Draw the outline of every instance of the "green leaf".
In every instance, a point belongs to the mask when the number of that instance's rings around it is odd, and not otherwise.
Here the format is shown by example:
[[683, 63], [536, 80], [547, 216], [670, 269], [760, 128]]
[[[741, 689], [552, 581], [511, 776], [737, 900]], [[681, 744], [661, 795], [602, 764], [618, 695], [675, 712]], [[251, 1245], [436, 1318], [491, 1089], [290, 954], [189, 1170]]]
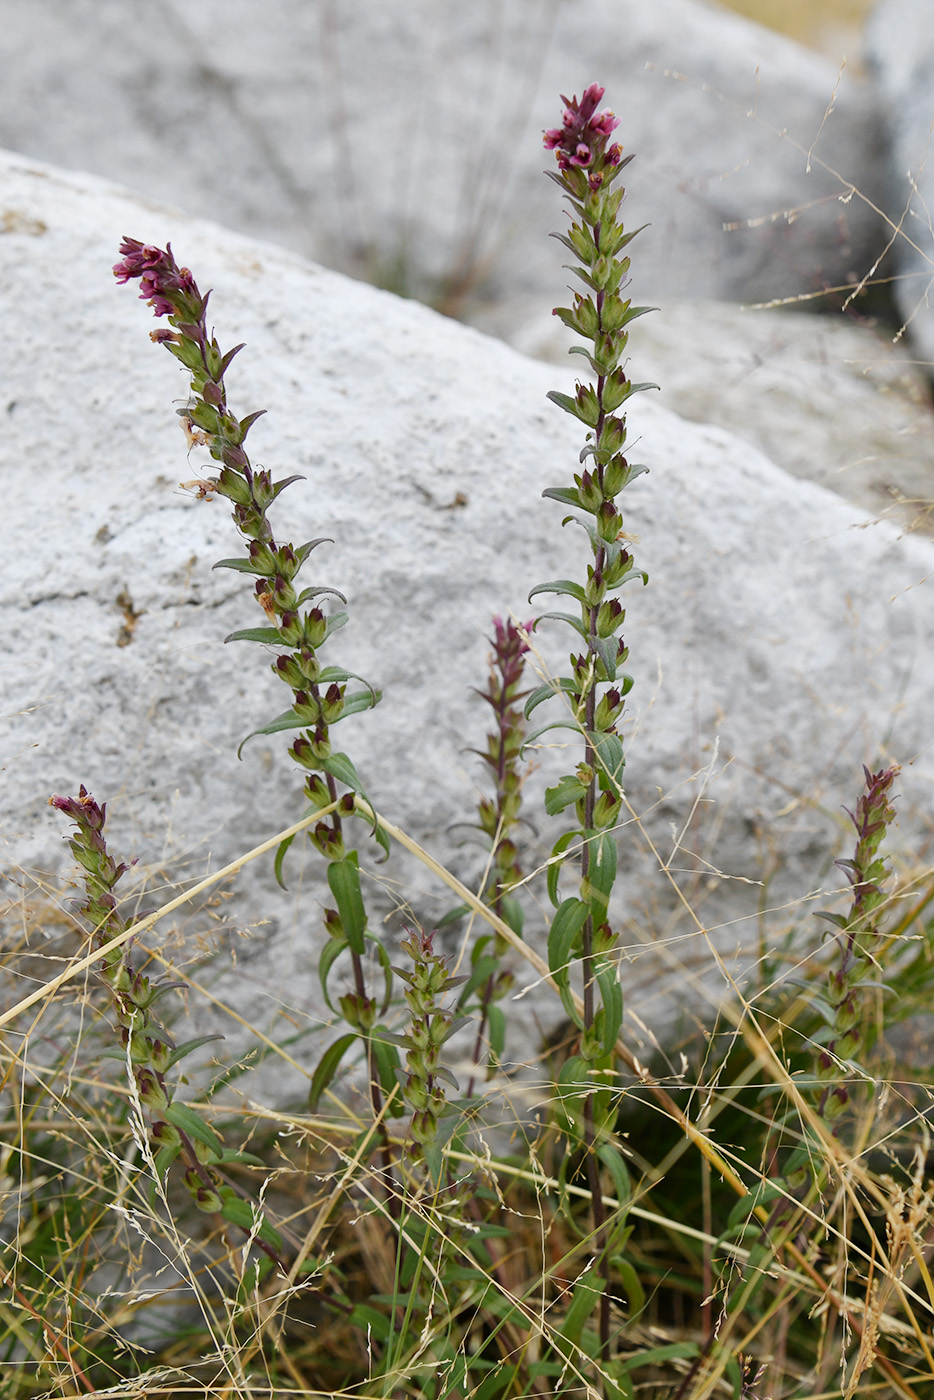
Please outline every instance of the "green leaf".
[[212, 566], [214, 570], [222, 568], [226, 568], [236, 571], [265, 577], [269, 574], [267, 569], [254, 563], [248, 558], [231, 558], [218, 561]]
[[532, 589], [528, 596], [529, 601], [538, 594], [547, 593], [566, 595], [572, 597], [583, 606], [587, 606], [588, 602], [584, 588], [579, 584], [569, 580], [560, 579], [540, 585]]
[[604, 1014], [603, 1037], [603, 1051], [607, 1056], [612, 1053], [621, 1029], [623, 1016], [623, 995], [617, 968], [605, 962], [596, 966], [595, 975], [600, 991]]
[[561, 503], [580, 509], [585, 509], [578, 490], [574, 488], [558, 488], [546, 488], [542, 493], [543, 498], [555, 499]]
[[[369, 1043], [372, 1048], [378, 1078], [384, 1094], [388, 1098], [399, 1081], [399, 1076], [402, 1072], [399, 1054], [394, 1045], [384, 1038], [388, 1033], [384, 1025], [375, 1025], [371, 1033]], [[387, 1110], [391, 1117], [401, 1117], [407, 1110], [402, 1095], [397, 1092]]]
[[532, 744], [545, 734], [559, 728], [572, 729], [578, 736], [583, 733], [582, 726], [571, 720], [556, 720], [534, 731], [525, 737], [522, 746], [522, 753]]
[[313, 1075], [308, 1098], [308, 1108], [311, 1113], [316, 1112], [322, 1094], [333, 1078], [345, 1053], [359, 1038], [355, 1031], [342, 1036], [325, 1051]]
[[392, 995], [393, 971], [388, 952], [380, 939], [368, 932], [365, 939], [375, 947], [377, 957], [384, 974], [384, 1000], [379, 1012], [380, 1015], [384, 1015], [389, 1007]]
[[570, 996], [569, 963], [573, 958], [575, 945], [589, 912], [588, 906], [578, 898], [569, 898], [562, 902], [553, 918], [548, 936], [548, 965], [560, 992], [567, 1014], [579, 1028], [583, 1028], [583, 1022]]
[[615, 785], [619, 785], [625, 765], [625, 755], [622, 741], [618, 735], [588, 731], [586, 736], [594, 752], [599, 766], [604, 776]]
[[[555, 908], [559, 906], [558, 893], [558, 883], [564, 862], [553, 860], [549, 862], [547, 873], [547, 887], [550, 900]], [[552, 851], [552, 857], [563, 855], [568, 846], [580, 833], [573, 830], [562, 835], [555, 844]]]
[[322, 643], [328, 639], [334, 632], [344, 627], [349, 620], [349, 614], [343, 611], [339, 611], [329, 616], [326, 620], [324, 637]]
[[598, 837], [590, 837], [588, 841], [589, 858], [588, 863], [588, 873], [581, 885], [581, 897], [591, 903], [595, 925], [604, 922], [617, 871], [617, 849], [615, 841], [611, 835], [605, 833]]
[[518, 900], [510, 894], [503, 894], [500, 899], [501, 918], [521, 939], [524, 925], [524, 911]]
[[490, 1061], [492, 1065], [498, 1065], [502, 1057], [505, 1045], [506, 1027], [506, 1020], [505, 1015], [501, 1007], [495, 1004], [490, 1004], [487, 1009], [488, 1031]]
[[325, 586], [312, 586], [303, 590], [297, 598], [296, 606], [301, 607], [305, 602], [309, 601], [313, 598], [325, 595], [329, 595], [338, 598], [341, 602], [346, 604], [347, 600], [345, 596], [338, 590], [334, 588]]
[[[356, 792], [368, 803], [368, 799], [352, 762], [345, 753], [333, 753], [319, 763], [321, 768], [335, 777], [347, 787]], [[388, 835], [378, 822], [374, 822], [370, 833], [388, 856], [391, 848]], [[375, 692], [378, 699], [380, 692]]]
[[260, 735], [270, 735], [295, 729], [308, 729], [309, 721], [298, 716], [294, 710], [290, 710], [279, 715], [272, 721], [248, 734], [240, 744], [237, 751], [238, 759], [242, 754], [242, 750], [251, 739]]
[[332, 752], [326, 759], [321, 760], [321, 768], [353, 791], [362, 793], [362, 786], [353, 764], [349, 757], [345, 754]]
[[580, 1345], [581, 1333], [586, 1322], [593, 1316], [608, 1281], [597, 1268], [587, 1269], [577, 1280], [572, 1288], [572, 1300], [561, 1326], [560, 1335], [574, 1346]]
[[[180, 1154], [182, 1150], [181, 1144], [175, 1145], [165, 1144], [157, 1149], [153, 1159], [158, 1179], [163, 1180], [172, 1164]], [[155, 1180], [151, 1183], [154, 1199], [155, 1191]]]
[[[294, 552], [299, 562], [299, 567], [303, 564], [313, 550], [319, 545], [323, 543], [333, 543], [334, 541], [328, 537], [319, 537], [306, 542], [294, 549]], [[329, 592], [336, 592], [336, 590], [329, 590]]]
[[579, 693], [579, 687], [577, 682], [571, 678], [561, 677], [543, 684], [536, 688], [527, 699], [524, 709], [525, 718], [528, 719], [535, 708], [547, 699], [562, 693], [575, 695]]
[[347, 942], [352, 952], [362, 957], [365, 952], [366, 915], [360, 885], [358, 864], [356, 853], [352, 852], [344, 860], [331, 862], [327, 871], [328, 882], [337, 904]]
[[549, 611], [540, 615], [537, 622], [547, 619], [563, 621], [573, 628], [587, 644], [590, 640], [589, 631], [581, 620], [563, 612]]
[[224, 643], [242, 640], [253, 641], [273, 645], [283, 645], [282, 638], [278, 629], [271, 627], [245, 628], [228, 634], [224, 639]]
[[582, 783], [580, 779], [572, 775], [568, 775], [561, 778], [555, 787], [547, 788], [545, 794], [545, 805], [546, 813], [551, 816], [557, 815], [567, 807], [586, 796], [589, 785]]
[[223, 1146], [221, 1137], [202, 1120], [200, 1116], [189, 1105], [179, 1102], [171, 1102], [164, 1112], [164, 1119], [190, 1137], [200, 1142], [211, 1150], [219, 1160]]
[[614, 1193], [621, 1207], [625, 1207], [631, 1198], [631, 1185], [628, 1170], [621, 1152], [611, 1142], [604, 1142], [597, 1147], [597, 1155], [600, 1162], [609, 1172], [613, 1179], [614, 1185]]
[[679, 1359], [692, 1360], [700, 1354], [698, 1344], [691, 1342], [675, 1342], [640, 1351], [635, 1355], [620, 1362], [623, 1371], [631, 1372], [646, 1366], [651, 1366], [668, 1360]]
[[437, 926], [439, 930], [450, 925], [458, 921], [471, 913], [471, 906], [467, 905], [460, 905], [446, 912], [438, 922]]
[[257, 1227], [257, 1212], [252, 1204], [235, 1193], [231, 1187], [221, 1187], [221, 1193], [223, 1200], [221, 1215], [227, 1220], [265, 1242], [278, 1252], [282, 1249], [282, 1236], [262, 1217]]
[[374, 707], [382, 699], [379, 691], [368, 690], [363, 692], [356, 692], [349, 696], [345, 696], [341, 713], [332, 723], [342, 720], [352, 715]]
[[194, 1038], [184, 1042], [176, 1047], [172, 1052], [165, 1068], [169, 1069], [190, 1053], [204, 1044], [217, 1040], [222, 1040], [226, 1037], [219, 1033], [213, 1033]]
[[336, 1015], [340, 1014], [334, 1006], [330, 999], [327, 988], [327, 980], [332, 966], [337, 958], [348, 946], [345, 938], [332, 938], [327, 943], [319, 956], [318, 965], [320, 982], [326, 1003], [331, 1011]]
[[283, 878], [282, 871], [284, 858], [294, 840], [297, 833], [294, 833], [282, 841], [277, 848], [274, 864], [274, 873], [277, 882], [283, 890], [287, 888]]

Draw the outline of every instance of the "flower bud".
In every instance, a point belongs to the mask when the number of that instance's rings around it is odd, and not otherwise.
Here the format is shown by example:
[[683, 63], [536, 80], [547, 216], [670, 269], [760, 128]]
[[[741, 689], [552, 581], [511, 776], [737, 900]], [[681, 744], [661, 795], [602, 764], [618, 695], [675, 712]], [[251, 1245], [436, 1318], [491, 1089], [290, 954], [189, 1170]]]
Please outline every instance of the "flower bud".
[[135, 1073], [136, 1082], [140, 1100], [143, 1105], [154, 1112], [163, 1112], [168, 1108], [170, 1100], [164, 1088], [155, 1075], [149, 1068], [136, 1068]]
[[151, 1133], [151, 1142], [155, 1148], [166, 1147], [176, 1148], [181, 1146], [182, 1141], [181, 1136], [177, 1128], [162, 1120], [153, 1123]]
[[339, 998], [339, 1005], [343, 1016], [349, 1025], [358, 1030], [368, 1030], [374, 1025], [376, 1018], [376, 1004], [375, 999], [357, 994], [347, 994]]
[[578, 478], [580, 499], [584, 508], [596, 514], [604, 503], [604, 493], [598, 480], [585, 470], [583, 474]]
[[[317, 810], [330, 804], [331, 798], [329, 790], [324, 780], [320, 776], [314, 775], [307, 780], [304, 787], [304, 791], [310, 802]], [[306, 739], [305, 743], [310, 751], [311, 746]]]
[[164, 1074], [170, 1066], [172, 1048], [160, 1039], [156, 1038], [149, 1040], [150, 1065], [157, 1073]]
[[[279, 621], [279, 633], [284, 644], [291, 646], [297, 646], [303, 638], [303, 629], [302, 620], [296, 612], [286, 610], [282, 615]], [[317, 677], [309, 677], [310, 680]]]
[[593, 818], [593, 827], [598, 830], [611, 826], [615, 822], [621, 807], [621, 799], [612, 792], [606, 791], [600, 793], [594, 805]]
[[320, 717], [320, 705], [317, 699], [310, 695], [303, 688], [296, 691], [292, 707], [296, 714], [302, 719], [307, 721], [311, 724], [316, 723]]
[[413, 1115], [410, 1127], [411, 1137], [421, 1146], [432, 1143], [437, 1135], [437, 1119], [431, 1110], [427, 1109]]
[[310, 836], [312, 841], [317, 848], [328, 860], [337, 861], [344, 859], [345, 852], [344, 845], [340, 832], [331, 828], [326, 822], [319, 822]]
[[312, 649], [317, 649], [324, 642], [327, 628], [326, 619], [320, 609], [312, 607], [306, 615], [304, 621], [304, 639], [307, 646]]
[[594, 727], [597, 732], [605, 732], [614, 726], [621, 714], [624, 707], [619, 691], [614, 688], [606, 692], [599, 701], [595, 709]]
[[335, 722], [340, 716], [344, 707], [343, 697], [345, 689], [332, 682], [320, 703], [321, 715], [324, 722], [328, 724]]
[[603, 602], [598, 611], [596, 622], [597, 636], [604, 639], [611, 636], [623, 622], [625, 615], [623, 608], [616, 597]]
[[274, 571], [275, 557], [268, 545], [259, 540], [252, 539], [248, 548], [249, 557], [253, 566], [262, 571], [263, 575], [271, 575]]
[[585, 587], [585, 596], [587, 603], [591, 606], [597, 605], [603, 601], [606, 591], [606, 584], [602, 570], [594, 570], [593, 566], [588, 566], [588, 581]]
[[603, 540], [610, 543], [616, 540], [623, 524], [622, 517], [610, 501], [604, 501], [597, 514], [597, 534]]

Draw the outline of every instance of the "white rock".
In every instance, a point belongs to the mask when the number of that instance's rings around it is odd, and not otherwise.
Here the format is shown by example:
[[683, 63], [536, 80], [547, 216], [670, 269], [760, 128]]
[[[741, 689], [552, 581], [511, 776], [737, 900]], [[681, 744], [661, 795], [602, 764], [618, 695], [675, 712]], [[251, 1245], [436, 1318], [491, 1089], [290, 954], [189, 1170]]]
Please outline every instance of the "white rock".
[[[348, 593], [351, 621], [326, 654], [383, 687], [383, 704], [337, 730], [377, 807], [467, 878], [477, 877], [481, 855], [458, 845], [452, 823], [470, 818], [476, 763], [465, 751], [480, 740], [487, 719], [468, 687], [482, 683], [491, 613], [529, 614], [526, 593], [542, 580], [584, 573], [583, 539], [540, 492], [570, 479], [582, 435], [544, 396], [570, 377], [427, 310], [97, 181], [6, 155], [0, 168], [7, 232], [0, 240], [7, 326], [0, 347], [6, 530], [0, 596], [5, 655], [2, 820], [11, 893], [22, 874], [69, 869], [62, 819], [45, 805], [50, 793], [86, 786], [109, 805], [112, 850], [152, 871], [151, 908], [164, 870], [179, 880], [227, 862], [302, 814], [298, 779], [279, 740], [254, 740], [239, 763], [235, 747], [246, 732], [287, 706], [257, 647], [222, 645], [228, 631], [257, 621], [247, 587], [211, 563], [237, 549], [223, 504], [196, 502], [176, 484], [196, 475], [171, 411], [186, 389], [173, 360], [147, 339], [151, 313], [109, 272], [122, 234], [165, 243], [215, 292], [210, 309], [222, 344], [248, 343], [228, 377], [235, 411], [269, 408], [249, 440], [254, 456], [279, 475], [304, 472], [276, 512], [286, 538], [334, 537], [314, 555], [307, 574]], [[621, 836], [623, 875], [617, 912], [634, 963], [622, 967], [627, 998], [644, 1022], [661, 1026], [676, 1010], [706, 1011], [692, 977], [711, 968], [707, 945], [645, 845], [648, 835], [733, 970], [745, 962], [762, 931], [754, 916], [767, 874], [768, 930], [812, 924], [809, 901], [844, 842], [839, 809], [859, 796], [861, 764], [900, 759], [902, 838], [907, 852], [932, 808], [930, 740], [934, 658], [929, 587], [934, 548], [865, 516], [819, 486], [792, 478], [729, 432], [685, 422], [642, 395], [631, 419], [650, 470], [622, 501], [651, 585], [627, 598], [633, 689], [628, 719], [628, 797], [638, 818]], [[271, 1037], [315, 1026], [322, 1007], [315, 966], [325, 889], [314, 853], [290, 865], [290, 894], [275, 889], [268, 861], [246, 868], [220, 910], [182, 923], [182, 963], [214, 920], [254, 934], [223, 943], [240, 961], [220, 992]], [[410, 882], [373, 895], [378, 913], [397, 900], [429, 925], [452, 901], [426, 871], [399, 861], [372, 874]], [[526, 858], [542, 859], [563, 826], [538, 816]], [[530, 797], [574, 758], [544, 748]], [[527, 1001], [515, 1008], [523, 1055], [536, 1035]], [[567, 637], [542, 628], [546, 662], [560, 665]], [[529, 901], [528, 937], [544, 946], [538, 904]], [[124, 641], [126, 592], [138, 617]], [[553, 1015], [552, 997], [531, 1003]], [[695, 773], [711, 770], [703, 795]]]
[[509, 293], [552, 288], [562, 252], [540, 236], [563, 225], [552, 188], [542, 178], [541, 130], [560, 121], [559, 97], [599, 80], [621, 121], [619, 140], [639, 157], [631, 175], [633, 222], [652, 221], [656, 234], [640, 254], [643, 294], [758, 299], [811, 294], [864, 275], [884, 246], [884, 232], [864, 198], [878, 202], [884, 170], [874, 93], [851, 72], [777, 34], [702, 0], [556, 0], [509, 0], [453, 6], [441, 0], [354, 0], [353, 4], [234, 0], [163, 0], [158, 19], [135, 17], [120, 0], [13, 0], [4, 7], [4, 82], [0, 100], [0, 145], [142, 188], [178, 206], [460, 313]]
[[[890, 333], [843, 318], [774, 309], [746, 309], [729, 303], [668, 300], [633, 331], [636, 376], [659, 384], [662, 404], [694, 422], [709, 422], [739, 434], [791, 474], [820, 483], [878, 516], [908, 528], [934, 533], [934, 459], [931, 452], [932, 413], [928, 387], [903, 340], [894, 344]], [[504, 302], [485, 323], [523, 352], [564, 365], [573, 338], [557, 318], [527, 303]]]
[[926, 0], [879, 0], [867, 24], [865, 38], [866, 57], [881, 96], [882, 112], [890, 145], [886, 207], [892, 221], [889, 236], [891, 251], [878, 269], [878, 276], [894, 278], [894, 298], [909, 329], [909, 337], [930, 378], [934, 372], [934, 314], [931, 307], [931, 289], [934, 282], [934, 230], [931, 211], [934, 207], [934, 171], [930, 157], [931, 130], [934, 108], [930, 77], [934, 60], [934, 13]]

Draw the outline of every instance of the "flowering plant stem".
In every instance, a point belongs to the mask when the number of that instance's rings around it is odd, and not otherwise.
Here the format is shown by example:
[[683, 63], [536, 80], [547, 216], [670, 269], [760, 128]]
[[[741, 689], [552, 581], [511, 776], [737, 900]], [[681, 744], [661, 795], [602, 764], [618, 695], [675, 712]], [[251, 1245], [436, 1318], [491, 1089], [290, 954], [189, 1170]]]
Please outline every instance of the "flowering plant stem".
[[[570, 656], [571, 674], [537, 688], [526, 703], [526, 715], [556, 694], [563, 697], [570, 714], [532, 734], [526, 742], [558, 727], [571, 727], [584, 737], [583, 761], [546, 794], [546, 810], [553, 815], [572, 807], [579, 826], [558, 840], [553, 855], [564, 856], [573, 845], [581, 851], [578, 895], [558, 901], [559, 862], [549, 868], [549, 892], [556, 909], [549, 935], [549, 962], [568, 1012], [580, 1031], [579, 1050], [562, 1068], [558, 1085], [560, 1119], [565, 1132], [585, 1147], [593, 1216], [593, 1242], [600, 1277], [586, 1282], [600, 1293], [600, 1353], [605, 1360], [609, 1346], [609, 1281], [612, 1261], [626, 1238], [625, 1213], [611, 1225], [602, 1207], [601, 1166], [625, 1181], [623, 1157], [610, 1141], [616, 1109], [612, 1084], [623, 1005], [614, 951], [617, 938], [607, 918], [617, 859], [613, 829], [620, 810], [624, 752], [617, 728], [632, 680], [620, 670], [629, 653], [619, 633], [626, 615], [614, 593], [633, 579], [647, 580], [628, 552], [617, 496], [646, 468], [630, 463], [624, 453], [627, 423], [618, 411], [639, 385], [631, 383], [624, 368], [629, 322], [643, 312], [622, 296], [630, 264], [624, 250], [635, 234], [625, 232], [618, 213], [625, 190], [616, 182], [629, 158], [607, 141], [618, 124], [611, 112], [597, 113], [604, 89], [592, 84], [579, 100], [564, 98], [562, 127], [545, 132], [545, 147], [556, 152], [558, 171], [550, 173], [570, 204], [573, 219], [567, 234], [557, 235], [580, 265], [572, 269], [583, 284], [569, 308], [556, 308], [555, 315], [590, 344], [573, 348], [588, 363], [594, 383], [578, 384], [574, 396], [554, 391], [548, 396], [587, 429], [581, 463], [590, 462], [570, 485], [547, 489], [543, 494], [573, 511], [567, 518], [585, 529], [593, 553], [584, 583], [561, 579], [537, 586], [530, 596], [546, 592], [572, 599], [578, 613], [545, 613], [573, 628], [581, 648]], [[581, 966], [583, 1016], [578, 1015], [569, 993], [569, 969], [575, 961]]]
[[[156, 1174], [154, 1190], [177, 1159], [185, 1166], [184, 1184], [198, 1211], [220, 1216], [255, 1236], [260, 1249], [272, 1260], [278, 1260], [282, 1237], [262, 1220], [254, 1230], [253, 1207], [224, 1180], [218, 1168], [233, 1162], [257, 1162], [247, 1154], [225, 1148], [219, 1135], [188, 1105], [173, 1102], [173, 1090], [165, 1075], [184, 1057], [218, 1036], [201, 1036], [176, 1047], [166, 1032], [154, 1022], [152, 1007], [165, 994], [182, 983], [154, 982], [134, 967], [130, 943], [111, 950], [100, 962], [100, 975], [110, 991], [138, 1102], [153, 1116], [148, 1142]], [[77, 798], [54, 795], [49, 803], [70, 818], [77, 828], [68, 845], [84, 870], [85, 900], [78, 910], [92, 925], [95, 948], [100, 948], [131, 926], [118, 910], [114, 890], [129, 866], [115, 863], [108, 851], [104, 834], [107, 805], [98, 805], [82, 785]]]
[[[241, 344], [223, 354], [207, 328], [206, 313], [210, 293], [202, 295], [189, 269], [178, 266], [169, 244], [165, 250], [125, 237], [113, 272], [121, 284], [139, 278], [141, 296], [170, 326], [151, 332], [153, 340], [166, 346], [191, 375], [190, 401], [179, 413], [189, 441], [207, 448], [218, 472], [197, 484], [200, 499], [222, 496], [232, 502], [234, 523], [248, 547], [245, 556], [220, 560], [217, 565], [255, 578], [255, 594], [267, 624], [234, 632], [225, 640], [253, 642], [278, 649], [271, 669], [292, 691], [291, 708], [247, 737], [299, 730], [289, 753], [306, 776], [303, 790], [314, 810], [335, 809], [308, 834], [328, 862], [327, 879], [338, 908], [324, 911], [329, 940], [321, 959], [321, 978], [326, 998], [328, 973], [339, 955], [349, 953], [354, 990], [339, 998], [340, 1013], [352, 1029], [325, 1052], [311, 1087], [315, 1103], [352, 1044], [359, 1038], [365, 1043], [372, 1110], [382, 1125], [381, 1069], [372, 1031], [379, 1013], [376, 999], [367, 993], [363, 962], [368, 942], [375, 948], [386, 977], [384, 1012], [391, 996], [391, 974], [384, 948], [368, 931], [356, 851], [345, 849], [345, 820], [355, 815], [354, 792], [362, 791], [352, 760], [332, 748], [331, 728], [342, 719], [377, 704], [379, 693], [364, 681], [364, 688], [348, 694], [347, 681], [361, 679], [340, 666], [323, 666], [319, 653], [330, 636], [347, 622], [346, 611], [325, 613], [319, 604], [328, 596], [347, 602], [336, 589], [318, 585], [297, 590], [297, 576], [314, 549], [325, 541], [319, 537], [296, 547], [276, 542], [267, 512], [283, 491], [301, 477], [274, 481], [269, 471], [253, 469], [243, 443], [260, 412], [239, 419], [229, 410], [224, 376]], [[388, 1136], [382, 1126], [384, 1165], [389, 1170]], [[286, 841], [275, 863], [279, 875]], [[378, 829], [374, 832], [388, 850], [388, 841]], [[339, 796], [338, 784], [349, 791]]]
[[[491, 866], [484, 898], [495, 914], [521, 937], [523, 925], [523, 908], [511, 891], [523, 879], [518, 850], [511, 834], [520, 817], [523, 776], [519, 763], [525, 730], [522, 712], [515, 706], [529, 693], [521, 689], [532, 621], [520, 627], [497, 616], [493, 620], [494, 632], [487, 689], [477, 692], [492, 708], [496, 722], [487, 737], [486, 751], [477, 751], [493, 775], [495, 789], [493, 797], [483, 797], [478, 805], [478, 824], [491, 843]], [[488, 1078], [497, 1067], [505, 1045], [505, 1016], [498, 1005], [514, 984], [513, 975], [498, 968], [508, 946], [500, 932], [477, 939], [472, 952], [472, 974], [461, 996], [461, 1005], [466, 1007], [478, 987], [482, 987], [472, 1062], [479, 1067], [488, 1039]], [[468, 1100], [474, 1094], [475, 1076], [471, 1076], [467, 1091]]]

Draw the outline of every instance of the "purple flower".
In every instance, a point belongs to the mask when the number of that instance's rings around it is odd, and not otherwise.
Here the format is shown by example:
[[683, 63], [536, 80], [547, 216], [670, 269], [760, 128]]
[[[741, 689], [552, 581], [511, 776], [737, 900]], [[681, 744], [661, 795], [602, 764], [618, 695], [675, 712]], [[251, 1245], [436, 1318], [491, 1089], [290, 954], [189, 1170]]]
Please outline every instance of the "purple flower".
[[571, 167], [588, 168], [594, 161], [599, 162], [606, 156], [609, 164], [619, 164], [620, 150], [615, 146], [605, 153], [605, 142], [619, 122], [609, 110], [596, 115], [596, 108], [604, 94], [604, 89], [596, 83], [587, 88], [579, 102], [576, 97], [569, 99], [562, 94], [562, 100], [565, 104], [561, 128], [546, 130], [544, 134], [544, 146], [550, 150], [557, 150], [558, 167], [563, 171]]
[[156, 317], [191, 309], [185, 305], [186, 300], [193, 298], [200, 302], [198, 290], [191, 273], [187, 268], [180, 268], [175, 261], [170, 244], [163, 250], [125, 236], [119, 249], [123, 259], [112, 267], [119, 284], [140, 278], [140, 297], [151, 305]]

